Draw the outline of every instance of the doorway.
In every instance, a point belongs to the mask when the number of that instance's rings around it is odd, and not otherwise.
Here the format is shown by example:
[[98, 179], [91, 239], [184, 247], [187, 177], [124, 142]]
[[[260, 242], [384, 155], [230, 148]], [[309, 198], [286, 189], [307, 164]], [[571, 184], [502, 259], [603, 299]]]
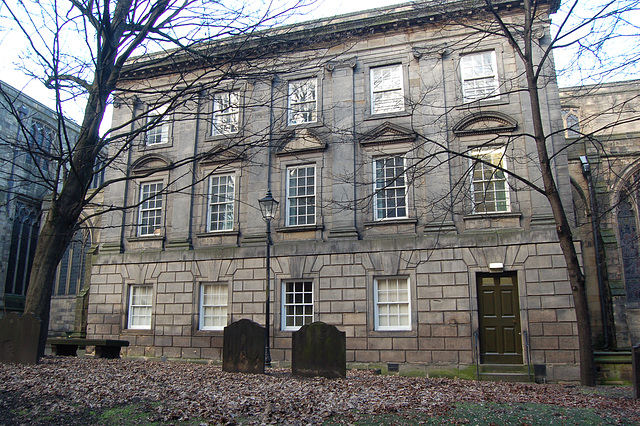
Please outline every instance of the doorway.
[[517, 279], [516, 272], [495, 274], [491, 273], [481, 273], [477, 274], [479, 323], [480, 362], [484, 364], [523, 364], [521, 333], [520, 314]]

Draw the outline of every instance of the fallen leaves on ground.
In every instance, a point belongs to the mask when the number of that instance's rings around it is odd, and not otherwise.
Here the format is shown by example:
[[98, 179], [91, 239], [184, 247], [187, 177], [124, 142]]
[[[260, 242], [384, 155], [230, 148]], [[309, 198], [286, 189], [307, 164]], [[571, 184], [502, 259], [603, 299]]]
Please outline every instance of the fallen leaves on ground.
[[56, 419], [67, 424], [84, 424], [83, 413], [136, 403], [151, 405], [158, 421], [178, 421], [196, 419], [211, 423], [233, 423], [238, 419], [248, 423], [320, 423], [335, 414], [354, 421], [357, 416], [402, 412], [412, 412], [434, 415], [446, 413], [454, 403], [487, 401], [502, 404], [529, 402], [571, 407], [591, 408], [609, 418], [640, 423], [640, 403], [632, 399], [629, 391], [601, 393], [576, 386], [483, 382], [460, 380], [375, 375], [370, 371], [350, 370], [346, 379], [305, 378], [291, 376], [289, 369], [269, 369], [268, 374], [257, 375], [222, 372], [221, 366], [179, 362], [167, 362], [132, 359], [113, 360], [64, 357], [46, 357], [36, 366], [0, 364], [0, 417], [6, 419], [20, 412], [19, 422], [42, 418]]

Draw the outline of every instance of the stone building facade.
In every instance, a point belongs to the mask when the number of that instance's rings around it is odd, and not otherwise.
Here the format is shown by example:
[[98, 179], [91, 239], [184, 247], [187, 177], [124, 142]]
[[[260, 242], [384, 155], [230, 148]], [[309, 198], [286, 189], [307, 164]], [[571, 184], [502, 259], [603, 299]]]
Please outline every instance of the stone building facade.
[[[584, 248], [585, 271], [588, 281], [591, 312], [598, 347], [627, 348], [640, 343], [640, 246], [638, 238], [640, 226], [640, 80], [565, 88], [561, 89], [560, 94], [566, 128], [566, 136], [570, 149], [569, 157], [577, 219], [580, 226], [579, 236]], [[597, 283], [599, 267], [602, 284]], [[583, 172], [586, 164], [589, 169], [588, 173]], [[596, 256], [596, 243], [599, 260]]]
[[[153, 357], [221, 359], [223, 326], [245, 317], [265, 325], [267, 233], [257, 202], [270, 190], [281, 206], [271, 225], [271, 353], [275, 362], [290, 361], [291, 331], [312, 320], [334, 324], [347, 335], [347, 361], [357, 363], [396, 363], [437, 368], [503, 363], [544, 365], [548, 379], [578, 379], [577, 325], [566, 268], [547, 200], [499, 170], [508, 169], [535, 183], [540, 179], [535, 163], [524, 161], [535, 148], [523, 134], [532, 134], [528, 97], [516, 87], [523, 69], [506, 40], [481, 34], [455, 20], [486, 18], [468, 2], [451, 1], [441, 4], [419, 3], [312, 22], [263, 35], [257, 44], [247, 43], [253, 66], [228, 64], [215, 70], [187, 61], [174, 68], [160, 57], [148, 57], [150, 66], [120, 87], [113, 125], [140, 131], [120, 170], [107, 172], [107, 178], [129, 177], [105, 189], [105, 204], [136, 206], [130, 210], [106, 215], [98, 254], [93, 261], [87, 335], [130, 340], [128, 354]], [[571, 207], [571, 187], [563, 134], [559, 132], [549, 140], [549, 149], [556, 153], [554, 170], [563, 199]], [[546, 128], [561, 130], [562, 120], [557, 86], [552, 78], [540, 91]], [[173, 111], [160, 104], [159, 94], [178, 89], [177, 80], [183, 87], [198, 83], [198, 92]], [[509, 19], [519, 19], [517, 3], [500, 2]], [[277, 45], [285, 39], [286, 52], [259, 47]], [[138, 84], [146, 88], [147, 96], [131, 94]], [[550, 34], [544, 26], [539, 39], [543, 47]], [[155, 98], [147, 88], [158, 88]]]
[[[22, 312], [42, 214], [43, 202], [55, 183], [55, 165], [50, 159], [56, 155], [56, 149], [61, 145], [57, 143], [60, 130], [58, 116], [56, 112], [4, 82], [0, 82], [0, 277], [2, 284], [0, 288], [0, 317], [12, 311]], [[71, 295], [66, 288], [53, 303], [59, 306], [58, 311], [67, 313], [67, 319], [73, 325], [73, 310], [68, 302], [75, 303], [75, 290]], [[67, 122], [66, 134], [72, 141], [76, 138], [79, 128], [74, 122]], [[57, 327], [54, 320], [51, 327]]]

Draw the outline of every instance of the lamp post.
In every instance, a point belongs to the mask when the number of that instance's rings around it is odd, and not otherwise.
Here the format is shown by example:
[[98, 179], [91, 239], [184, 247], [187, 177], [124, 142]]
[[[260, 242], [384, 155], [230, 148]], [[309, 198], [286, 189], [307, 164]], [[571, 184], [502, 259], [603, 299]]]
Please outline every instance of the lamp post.
[[266, 223], [266, 237], [267, 241], [266, 254], [266, 301], [265, 312], [266, 316], [265, 345], [265, 366], [271, 367], [270, 340], [270, 258], [271, 232], [270, 227], [271, 221], [275, 216], [277, 209], [279, 203], [273, 197], [270, 189], [268, 189], [266, 196], [258, 201], [262, 215]]

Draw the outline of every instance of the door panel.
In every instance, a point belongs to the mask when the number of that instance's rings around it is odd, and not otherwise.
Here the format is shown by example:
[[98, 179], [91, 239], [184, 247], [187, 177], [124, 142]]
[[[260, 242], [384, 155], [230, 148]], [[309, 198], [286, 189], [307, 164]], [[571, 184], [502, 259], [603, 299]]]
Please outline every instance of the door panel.
[[519, 364], [523, 362], [522, 353], [521, 332], [516, 273], [506, 274], [477, 274], [480, 334], [480, 355], [482, 363], [505, 364]]

